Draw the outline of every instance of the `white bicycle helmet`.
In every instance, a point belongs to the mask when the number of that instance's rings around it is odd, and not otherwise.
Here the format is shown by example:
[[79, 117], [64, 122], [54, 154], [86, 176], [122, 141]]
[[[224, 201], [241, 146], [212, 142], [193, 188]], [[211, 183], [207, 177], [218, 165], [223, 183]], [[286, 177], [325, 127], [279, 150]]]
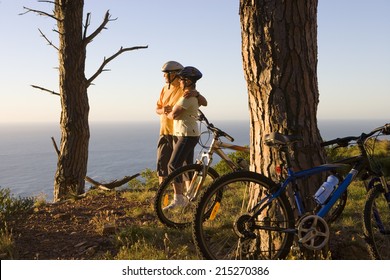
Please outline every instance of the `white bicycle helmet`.
[[184, 67], [179, 63], [175, 61], [167, 61], [162, 67], [162, 72], [176, 72], [181, 71]]
[[182, 70], [184, 67], [179, 63], [175, 61], [167, 61], [162, 67], [162, 72], [167, 73], [168, 75], [168, 89], [169, 89], [171, 84], [177, 77], [175, 74]]

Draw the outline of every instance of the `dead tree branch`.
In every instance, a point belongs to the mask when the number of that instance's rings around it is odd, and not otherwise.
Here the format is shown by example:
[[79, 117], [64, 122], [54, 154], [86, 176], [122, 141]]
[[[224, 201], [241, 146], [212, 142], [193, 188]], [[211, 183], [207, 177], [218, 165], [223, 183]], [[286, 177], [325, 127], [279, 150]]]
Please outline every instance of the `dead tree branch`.
[[57, 4], [53, 1], [40, 0], [37, 2], [45, 3], [49, 3], [55, 5]]
[[111, 15], [110, 15], [109, 11], [107, 11], [103, 20], [103, 21], [99, 27], [92, 33], [88, 36], [86, 36], [86, 31], [89, 25], [90, 17], [88, 13], [87, 17], [84, 31], [84, 44], [86, 45], [92, 41], [103, 29], [106, 29], [106, 26], [109, 21], [113, 21], [117, 19], [111, 19]]
[[48, 92], [54, 95], [60, 96], [60, 94], [54, 91], [49, 90], [45, 88], [39, 87], [41, 86], [31, 85], [33, 88], [40, 89], [40, 90]]
[[87, 30], [90, 24], [90, 21], [91, 13], [87, 13], [86, 19], [85, 23], [83, 36], [83, 40], [85, 40], [87, 36]]
[[60, 152], [56, 143], [54, 137], [51, 137], [52, 142], [55, 150], [58, 156], [60, 155]]
[[22, 8], [26, 10], [24, 13], [20, 13], [19, 15], [24, 15], [30, 12], [32, 12], [42, 16], [46, 16], [51, 18], [57, 21], [61, 21], [62, 20], [58, 18], [53, 15], [43, 11], [33, 9], [26, 7], [24, 7]]
[[[137, 173], [131, 176], [126, 176], [119, 180], [114, 180], [108, 183], [103, 183], [96, 181], [91, 178], [87, 176], [85, 177], [85, 181], [91, 183], [94, 187], [99, 188], [105, 190], [111, 190], [121, 186], [125, 184], [139, 176], [140, 176], [140, 173]], [[61, 155], [57, 145], [55, 140], [54, 137], [51, 137], [52, 142], [57, 155]]]
[[102, 183], [98, 182], [87, 176], [85, 177], [85, 181], [86, 181], [94, 185], [94, 187], [99, 188], [105, 190], [111, 190], [121, 186], [127, 183], [141, 174], [139, 173], [138, 173], [131, 176], [126, 176], [120, 180], [115, 180], [111, 182], [107, 183]]
[[56, 46], [49, 40], [48, 39], [44, 33], [39, 29], [38, 29], [42, 37], [47, 41], [49, 45], [53, 47], [58, 51], [59, 51], [59, 48]]
[[139, 49], [148, 48], [148, 46], [135, 46], [137, 47], [125, 48], [121, 47], [116, 53], [108, 58], [104, 58], [103, 62], [99, 68], [93, 76], [92, 74], [92, 77], [88, 79], [87, 83], [88, 83], [89, 86], [103, 71], [109, 71], [103, 68], [111, 61], [121, 54], [128, 51], [131, 51]]

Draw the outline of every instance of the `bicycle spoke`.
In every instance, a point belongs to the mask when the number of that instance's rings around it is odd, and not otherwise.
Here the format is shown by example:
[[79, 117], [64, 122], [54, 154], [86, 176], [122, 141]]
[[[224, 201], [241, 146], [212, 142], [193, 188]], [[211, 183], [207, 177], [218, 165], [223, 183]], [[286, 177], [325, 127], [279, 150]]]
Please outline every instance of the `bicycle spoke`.
[[[257, 188], [262, 192], [266, 191], [272, 182], [267, 181], [263, 183], [262, 177], [255, 173], [251, 172], [238, 172], [238, 173], [225, 176], [214, 182], [203, 196], [202, 196], [196, 209], [193, 225], [194, 229], [194, 240], [202, 254], [205, 258], [216, 259], [274, 259], [283, 258], [287, 255], [293, 239], [293, 232], [285, 232], [290, 227], [294, 228], [294, 220], [291, 208], [285, 204], [287, 200], [274, 199], [271, 204], [264, 208], [258, 217], [254, 218], [247, 212], [256, 201], [250, 201], [251, 191]], [[205, 209], [208, 209], [209, 200], [220, 190], [223, 190], [223, 195], [218, 210], [213, 220], [210, 216], [205, 215]]]
[[[205, 186], [210, 185], [219, 174], [211, 168], [208, 169], [208, 173], [203, 179], [203, 166], [199, 164], [193, 164], [182, 167], [176, 170], [169, 175], [159, 187], [155, 199], [154, 206], [158, 217], [161, 222], [169, 227], [182, 228], [190, 225], [192, 218], [195, 205], [196, 199]], [[177, 187], [179, 184], [183, 189], [183, 193], [185, 196], [185, 202], [175, 207], [169, 207], [174, 200], [174, 187], [175, 183]]]
[[364, 230], [367, 237], [370, 252], [373, 258], [386, 260], [390, 259], [390, 212], [389, 205], [385, 197], [384, 192], [382, 187], [376, 187], [369, 192], [368, 198], [365, 206], [364, 213]]

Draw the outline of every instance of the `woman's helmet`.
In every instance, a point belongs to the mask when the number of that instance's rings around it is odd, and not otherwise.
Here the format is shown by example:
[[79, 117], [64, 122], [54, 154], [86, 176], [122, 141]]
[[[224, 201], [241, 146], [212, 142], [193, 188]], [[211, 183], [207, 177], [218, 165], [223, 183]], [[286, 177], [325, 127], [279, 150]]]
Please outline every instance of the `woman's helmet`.
[[202, 74], [197, 68], [190, 66], [186, 66], [177, 74], [179, 77], [184, 78], [190, 80], [194, 83], [198, 80], [202, 78]]
[[162, 67], [162, 72], [176, 72], [181, 71], [184, 67], [179, 63], [175, 61], [167, 61]]

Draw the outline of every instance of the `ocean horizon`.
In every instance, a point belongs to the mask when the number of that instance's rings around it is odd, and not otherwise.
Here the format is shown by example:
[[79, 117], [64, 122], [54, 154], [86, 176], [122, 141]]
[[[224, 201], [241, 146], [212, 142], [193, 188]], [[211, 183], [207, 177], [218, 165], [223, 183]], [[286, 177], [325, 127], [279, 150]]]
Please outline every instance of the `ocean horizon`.
[[[10, 188], [12, 195], [23, 197], [42, 196], [51, 202], [53, 198], [53, 184], [57, 161], [57, 156], [51, 138], [52, 136], [59, 145], [60, 139], [60, 129], [59, 124], [49, 123], [14, 123], [10, 124], [0, 123], [0, 188]], [[93, 179], [103, 183], [135, 174], [147, 169], [155, 170], [156, 147], [158, 138], [159, 122], [122, 122], [90, 123], [90, 138], [88, 168], [87, 175]], [[372, 129], [390, 122], [389, 120], [318, 120], [318, 126], [323, 139], [328, 140], [338, 137], [359, 135], [363, 132], [368, 132]], [[249, 121], [214, 121], [214, 125], [220, 128], [235, 138], [234, 143], [238, 145], [249, 145]], [[199, 144], [195, 150], [195, 157], [200, 151]], [[90, 183], [86, 183], [87, 188]]]

